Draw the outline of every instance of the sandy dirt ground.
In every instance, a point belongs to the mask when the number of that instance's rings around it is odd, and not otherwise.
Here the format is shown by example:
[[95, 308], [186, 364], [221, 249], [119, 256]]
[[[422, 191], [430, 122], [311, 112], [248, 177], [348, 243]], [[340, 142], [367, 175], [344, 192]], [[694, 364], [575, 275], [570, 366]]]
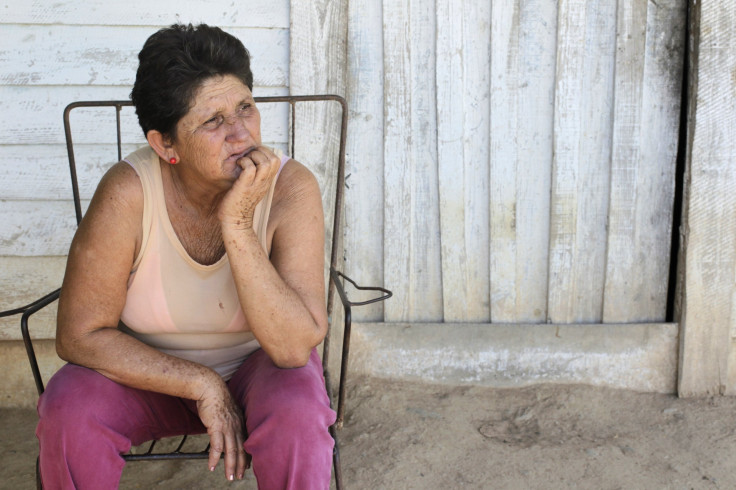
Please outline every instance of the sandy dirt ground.
[[[679, 399], [673, 396], [583, 386], [543, 385], [512, 389], [432, 385], [365, 378], [352, 380], [346, 425], [339, 434], [345, 486], [349, 489], [717, 489], [736, 489], [736, 398]], [[37, 418], [32, 410], [6, 409], [0, 411], [1, 448], [0, 489], [35, 489], [34, 468], [37, 445], [33, 432]], [[214, 475], [206, 471], [204, 461], [128, 464], [120, 488], [204, 489], [209, 488], [257, 488], [251, 471], [243, 482], [225, 482], [221, 463]]]

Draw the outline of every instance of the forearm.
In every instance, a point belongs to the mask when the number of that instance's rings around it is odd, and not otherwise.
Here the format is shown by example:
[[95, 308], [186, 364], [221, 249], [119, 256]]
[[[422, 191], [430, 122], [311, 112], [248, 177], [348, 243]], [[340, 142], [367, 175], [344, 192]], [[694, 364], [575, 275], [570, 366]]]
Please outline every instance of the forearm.
[[260, 244], [254, 231], [249, 226], [244, 229], [223, 227], [223, 237], [240, 302], [249, 326], [262, 347], [279, 367], [296, 367], [306, 364], [311, 350], [322, 341], [326, 325], [322, 326], [315, 319], [298, 293], [286, 283], [271, 263]]
[[64, 360], [93, 369], [118, 383], [135, 388], [199, 401], [209, 392], [226, 389], [224, 382], [216, 372], [205, 366], [165, 354], [112, 327], [98, 328], [77, 336], [72, 339], [62, 336], [57, 339], [57, 351]]

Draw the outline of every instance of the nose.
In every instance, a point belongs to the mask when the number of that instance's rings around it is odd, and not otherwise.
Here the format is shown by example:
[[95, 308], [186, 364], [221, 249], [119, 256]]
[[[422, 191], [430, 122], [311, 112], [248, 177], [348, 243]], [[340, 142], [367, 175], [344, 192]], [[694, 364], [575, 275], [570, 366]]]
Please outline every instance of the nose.
[[245, 139], [250, 136], [250, 132], [246, 124], [245, 118], [237, 115], [230, 115], [225, 119], [225, 123], [229, 129], [229, 132], [227, 138], [230, 140], [241, 140]]

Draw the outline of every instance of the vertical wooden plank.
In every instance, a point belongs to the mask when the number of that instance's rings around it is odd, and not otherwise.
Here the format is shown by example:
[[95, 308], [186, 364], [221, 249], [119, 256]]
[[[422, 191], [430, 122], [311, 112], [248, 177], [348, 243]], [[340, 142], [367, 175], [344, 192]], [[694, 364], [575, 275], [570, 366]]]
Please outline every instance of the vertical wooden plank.
[[416, 322], [441, 320], [443, 316], [439, 235], [438, 185], [436, 143], [436, 95], [433, 82], [435, 74], [435, 25], [434, 0], [386, 0], [383, 5], [384, 13], [384, 71], [385, 191], [384, 266], [386, 287], [393, 289], [396, 296], [385, 305], [385, 320], [391, 322], [410, 320]]
[[[363, 2], [350, 2], [348, 16], [348, 54], [347, 95], [350, 111], [346, 169], [345, 234], [345, 267], [348, 275], [362, 285], [380, 285], [384, 283], [383, 264], [384, 223], [383, 200], [375, 198], [384, 194], [383, 158], [384, 154], [383, 141], [383, 39], [382, 0], [367, 0]], [[383, 302], [356, 309], [352, 314], [355, 321], [383, 321]]]
[[437, 5], [437, 110], [438, 158], [442, 269], [442, 290], [444, 321], [490, 321], [489, 294], [489, 212], [488, 208], [489, 158], [489, 108], [490, 4], [485, 2], [445, 0], [438, 0]]
[[681, 2], [672, 0], [653, 3], [645, 0], [619, 2], [613, 138], [607, 266], [603, 316], [604, 323], [620, 323], [664, 321], [666, 314], [675, 165], [680, 109], [685, 9]]
[[549, 203], [552, 157], [553, 112], [557, 14], [556, 3], [536, 0], [493, 2], [492, 10], [491, 119], [491, 183], [490, 204], [491, 233], [490, 240], [491, 317], [493, 322], [544, 322], [547, 315], [547, 289], [549, 226]]
[[684, 282], [681, 286], [682, 296], [680, 302], [681, 350], [678, 389], [680, 396], [697, 396], [736, 392], [735, 379], [729, 377], [729, 358], [732, 352], [731, 331], [735, 319], [731, 317], [736, 281], [736, 141], [733, 137], [736, 132], [736, 4], [731, 2], [707, 3], [692, 1], [690, 5], [691, 13], [690, 93], [688, 112], [688, 149], [685, 180], [686, 184], [681, 255], [684, 259]]
[[602, 294], [604, 283], [606, 235], [606, 214], [608, 206], [611, 135], [613, 67], [615, 49], [616, 1], [561, 0], [559, 4], [558, 27], [558, 48], [555, 104], [554, 157], [551, 195], [548, 321], [555, 323], [600, 322], [602, 317]]
[[[345, 95], [345, 85], [347, 10], [347, 0], [332, 1], [322, 0], [311, 2], [291, 1], [290, 60], [290, 94], [297, 95], [332, 94]], [[301, 103], [297, 108], [296, 119], [293, 123], [295, 130], [294, 156], [311, 169], [319, 181], [325, 213], [326, 242], [330, 243], [332, 235], [335, 188], [334, 181], [326, 178], [333, 175], [339, 149], [341, 108], [335, 103]], [[325, 279], [327, 282], [330, 254], [325, 250]]]
[[[346, 87], [347, 0], [319, 0], [312, 2], [291, 1], [290, 18], [290, 94], [297, 95], [334, 94], [345, 95]], [[334, 218], [336, 183], [325, 178], [334, 174], [339, 148], [341, 111], [337, 103], [303, 103], [299, 105], [293, 125], [295, 134], [293, 154], [313, 171], [320, 185], [325, 216], [325, 242], [331, 244]], [[328, 368], [333, 389], [337, 387], [342, 339], [342, 308], [334, 307], [330, 321], [330, 345], [323, 345], [323, 357], [328, 356]], [[325, 247], [325, 283], [329, 284], [330, 249]], [[334, 238], [338, 241], [338, 260], [343, 257], [342, 233]], [[339, 303], [336, 293], [332, 298], [334, 303]], [[343, 270], [343, 263], [337, 263], [338, 269]]]

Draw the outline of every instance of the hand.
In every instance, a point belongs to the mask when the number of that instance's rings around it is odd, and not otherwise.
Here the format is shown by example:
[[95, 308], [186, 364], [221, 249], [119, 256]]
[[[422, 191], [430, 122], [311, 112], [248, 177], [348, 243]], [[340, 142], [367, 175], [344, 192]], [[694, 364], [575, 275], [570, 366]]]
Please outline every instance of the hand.
[[230, 191], [225, 195], [218, 210], [218, 217], [223, 225], [229, 224], [244, 229], [252, 227], [255, 208], [267, 193], [280, 167], [281, 160], [269, 147], [259, 146], [241, 158], [237, 162], [242, 171], [234, 183]]
[[244, 431], [244, 424], [242, 412], [233, 400], [225, 384], [221, 382], [219, 386], [207, 392], [197, 402], [198, 413], [210, 437], [210, 450], [208, 462], [209, 471], [213, 471], [223, 452], [225, 475], [228, 480], [243, 479], [245, 470], [250, 467], [250, 457], [245, 453], [243, 445], [245, 436]]

